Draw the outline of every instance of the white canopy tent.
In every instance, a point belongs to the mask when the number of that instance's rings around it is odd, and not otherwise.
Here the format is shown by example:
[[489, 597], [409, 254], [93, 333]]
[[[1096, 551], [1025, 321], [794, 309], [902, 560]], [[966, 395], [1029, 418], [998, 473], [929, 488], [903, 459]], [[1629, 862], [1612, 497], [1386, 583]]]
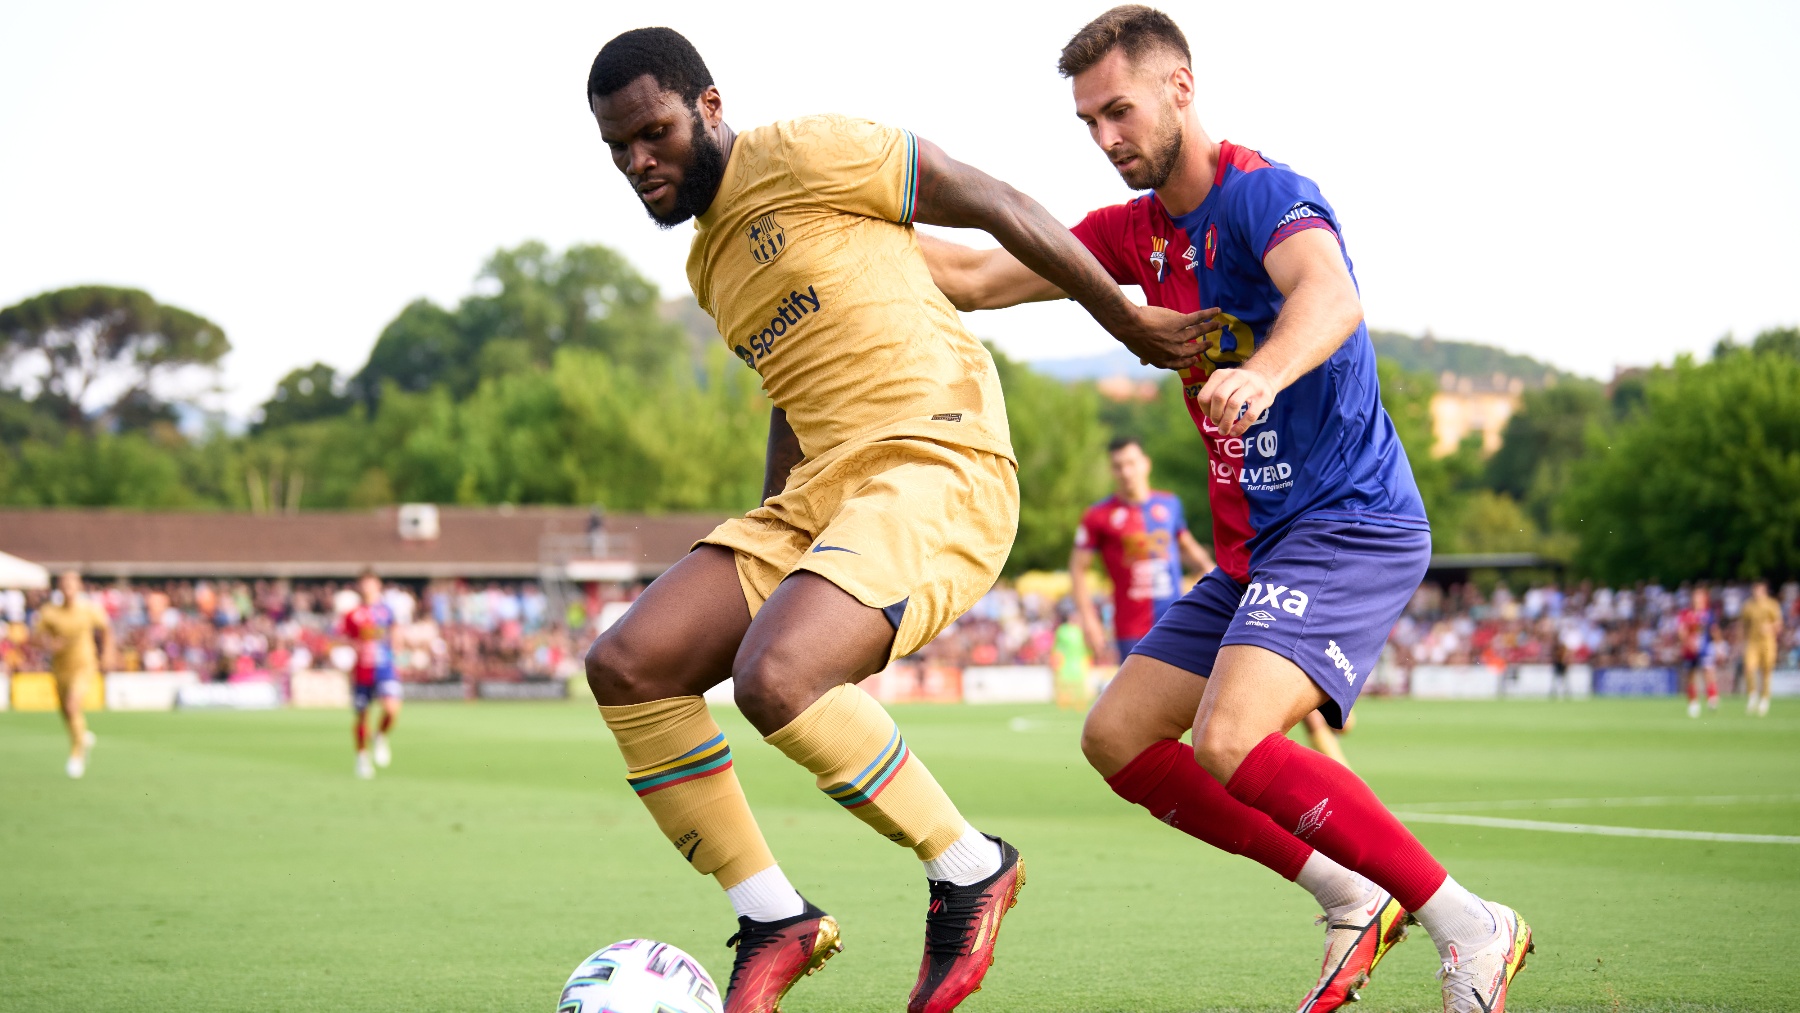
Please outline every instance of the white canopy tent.
[[15, 589], [44, 589], [49, 587], [50, 579], [48, 571], [45, 567], [0, 551], [0, 590]]

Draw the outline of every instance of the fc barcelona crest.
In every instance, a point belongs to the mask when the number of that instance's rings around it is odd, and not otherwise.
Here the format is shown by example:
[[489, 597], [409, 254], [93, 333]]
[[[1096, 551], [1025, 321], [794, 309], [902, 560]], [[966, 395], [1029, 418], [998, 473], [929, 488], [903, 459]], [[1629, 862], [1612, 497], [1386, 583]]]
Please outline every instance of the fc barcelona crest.
[[765, 215], [758, 218], [745, 228], [753, 258], [759, 265], [768, 264], [779, 256], [785, 248], [785, 235], [782, 226], [776, 222], [772, 215]]

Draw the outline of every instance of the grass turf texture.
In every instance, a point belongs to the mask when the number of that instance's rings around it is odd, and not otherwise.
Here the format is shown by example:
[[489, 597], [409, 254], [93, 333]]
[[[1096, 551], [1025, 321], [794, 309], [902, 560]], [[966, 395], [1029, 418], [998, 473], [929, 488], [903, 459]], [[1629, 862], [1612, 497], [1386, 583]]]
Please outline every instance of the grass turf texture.
[[[571, 704], [442, 704], [409, 706], [395, 735], [396, 765], [370, 784], [353, 779], [346, 715], [321, 712], [96, 714], [100, 743], [85, 781], [62, 776], [63, 734], [53, 715], [0, 713], [0, 1007], [9, 1010], [551, 1010], [565, 975], [591, 950], [621, 937], [658, 937], [695, 953], [724, 984], [734, 921], [717, 887], [684, 867], [626, 787], [620, 759], [592, 708]], [[1310, 898], [1256, 865], [1207, 849], [1111, 796], [1075, 748], [1079, 717], [1040, 707], [895, 708], [909, 742], [977, 824], [1019, 844], [1031, 878], [999, 944], [999, 961], [967, 1011], [1290, 1010], [1316, 974], [1319, 948]], [[1536, 927], [1540, 947], [1516, 985], [1514, 1009], [1791, 1010], [1799, 979], [1789, 949], [1800, 914], [1800, 846], [1626, 839], [1420, 823], [1417, 833], [1470, 888], [1517, 906]], [[1800, 790], [1800, 705], [1782, 704], [1764, 721], [1733, 712], [1690, 722], [1678, 700], [1460, 704], [1370, 700], [1346, 745], [1355, 766], [1391, 804], [1580, 797], [1763, 794]], [[898, 1009], [912, 983], [921, 947], [924, 890], [919, 865], [833, 805], [730, 710], [721, 712], [740, 772], [775, 852], [798, 887], [841, 919], [848, 949], [789, 996], [788, 1012]], [[1747, 833], [1800, 834], [1800, 802], [1481, 812], [1515, 818]], [[1367, 989], [1361, 1011], [1438, 1009], [1435, 951], [1416, 928]]]

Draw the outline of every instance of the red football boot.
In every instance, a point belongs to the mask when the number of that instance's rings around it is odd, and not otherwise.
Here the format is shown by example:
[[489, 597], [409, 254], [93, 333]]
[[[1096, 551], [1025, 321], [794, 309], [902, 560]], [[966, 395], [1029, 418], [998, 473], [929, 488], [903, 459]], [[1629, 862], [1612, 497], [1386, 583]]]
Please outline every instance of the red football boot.
[[1359, 998], [1358, 992], [1367, 982], [1373, 970], [1390, 949], [1405, 938], [1410, 916], [1392, 896], [1384, 891], [1377, 891], [1369, 899], [1368, 906], [1333, 922], [1320, 915], [1327, 928], [1325, 954], [1320, 978], [1298, 1007], [1297, 1013], [1327, 1013]]
[[1003, 917], [1015, 904], [1026, 879], [1023, 863], [1015, 847], [987, 834], [1001, 849], [1001, 868], [987, 879], [966, 887], [946, 881], [929, 881], [930, 901], [928, 909], [924, 954], [919, 977], [908, 1003], [908, 1013], [947, 1013], [980, 988], [994, 957], [994, 945]]
[[814, 973], [842, 948], [836, 920], [807, 901], [802, 914], [774, 922], [759, 922], [739, 917], [739, 931], [727, 941], [736, 951], [725, 1001], [725, 1013], [778, 1013], [783, 996], [803, 977]]

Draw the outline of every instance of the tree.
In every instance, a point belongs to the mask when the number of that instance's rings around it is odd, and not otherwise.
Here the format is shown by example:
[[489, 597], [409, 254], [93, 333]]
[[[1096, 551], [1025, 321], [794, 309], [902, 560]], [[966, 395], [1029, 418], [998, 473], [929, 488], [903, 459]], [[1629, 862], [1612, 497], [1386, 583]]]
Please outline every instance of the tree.
[[350, 382], [351, 394], [372, 404], [386, 384], [415, 393], [442, 384], [457, 398], [468, 397], [483, 378], [530, 368], [549, 368], [560, 348], [579, 348], [597, 352], [638, 375], [647, 375], [676, 363], [693, 363], [693, 349], [683, 328], [662, 318], [657, 289], [616, 252], [601, 246], [572, 246], [558, 256], [542, 243], [529, 242], [513, 249], [496, 251], [481, 271], [477, 286], [489, 290], [465, 297], [454, 312], [422, 299], [409, 304], [381, 333], [367, 363]]
[[0, 311], [0, 375], [18, 370], [37, 375], [35, 400], [54, 404], [68, 426], [89, 429], [89, 411], [105, 414], [120, 411], [139, 419], [159, 416], [160, 397], [155, 382], [186, 367], [215, 368], [230, 346], [222, 329], [195, 313], [158, 303], [141, 290], [94, 286], [86, 286], [47, 292]]
[[1794, 327], [1769, 328], [1757, 334], [1748, 347], [1738, 345], [1732, 336], [1728, 335], [1720, 340], [1715, 346], [1713, 356], [1717, 359], [1746, 352], [1758, 354], [1777, 354], [1800, 360], [1800, 328]]
[[1609, 422], [1610, 409], [1601, 386], [1587, 381], [1569, 381], [1547, 388], [1527, 391], [1504, 429], [1500, 448], [1485, 462], [1486, 486], [1524, 505], [1537, 527], [1548, 527], [1575, 471], [1587, 452], [1589, 429]]
[[324, 363], [316, 362], [310, 366], [292, 370], [278, 382], [274, 394], [261, 408], [262, 418], [252, 429], [257, 432], [340, 415], [350, 410], [355, 401], [344, 390], [345, 385], [334, 368]]
[[1107, 489], [1106, 443], [1109, 436], [1099, 417], [1099, 396], [1091, 385], [1072, 386], [1038, 373], [994, 350], [1019, 471], [1021, 502], [1018, 533], [1004, 572], [1014, 574], [1031, 569], [1060, 569], [1066, 567], [1072, 537], [1084, 508]]
[[1705, 366], [1684, 358], [1643, 378], [1643, 404], [1609, 432], [1590, 428], [1587, 460], [1575, 475], [1561, 517], [1564, 527], [1579, 536], [1576, 565], [1593, 576], [1606, 581], [1772, 578], [1800, 576], [1800, 359], [1771, 352], [1727, 355]]

